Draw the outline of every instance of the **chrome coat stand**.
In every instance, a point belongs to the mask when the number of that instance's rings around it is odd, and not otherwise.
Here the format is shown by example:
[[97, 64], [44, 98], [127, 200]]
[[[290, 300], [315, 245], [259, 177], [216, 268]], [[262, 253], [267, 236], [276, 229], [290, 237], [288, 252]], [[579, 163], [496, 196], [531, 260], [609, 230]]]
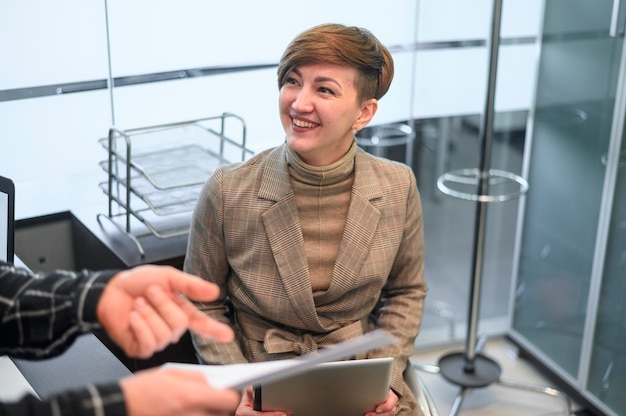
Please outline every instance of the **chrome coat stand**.
[[[448, 195], [477, 203], [475, 222], [473, 257], [473, 272], [471, 280], [467, 332], [464, 351], [448, 354], [441, 357], [437, 366], [415, 364], [415, 368], [432, 373], [439, 373], [448, 381], [460, 387], [460, 391], [456, 397], [451, 409], [450, 415], [455, 415], [459, 412], [465, 395], [473, 389], [486, 387], [496, 383], [502, 386], [549, 395], [563, 400], [565, 415], [571, 415], [571, 405], [569, 399], [556, 389], [550, 387], [530, 385], [523, 383], [501, 381], [501, 368], [499, 364], [481, 353], [486, 341], [485, 336], [478, 339], [477, 334], [485, 239], [486, 213], [488, 203], [505, 201], [518, 198], [528, 190], [528, 183], [521, 177], [512, 173], [489, 168], [493, 130], [496, 74], [499, 45], [502, 0], [493, 0], [492, 32], [488, 42], [489, 57], [487, 95], [479, 132], [481, 156], [479, 169], [463, 169], [446, 173], [438, 178], [437, 185], [442, 192]], [[489, 185], [510, 182], [516, 185], [516, 191], [502, 194], [490, 194]], [[453, 189], [452, 185], [477, 186], [477, 193], [469, 193]]]

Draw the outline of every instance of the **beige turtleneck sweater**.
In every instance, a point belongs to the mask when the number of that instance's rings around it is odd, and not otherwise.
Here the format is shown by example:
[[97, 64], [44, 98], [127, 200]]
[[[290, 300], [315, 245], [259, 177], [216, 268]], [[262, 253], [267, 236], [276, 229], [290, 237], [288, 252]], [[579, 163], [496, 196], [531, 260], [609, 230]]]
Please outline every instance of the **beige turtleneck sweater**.
[[357, 149], [355, 141], [348, 152], [338, 161], [331, 165], [322, 167], [315, 167], [307, 164], [300, 158], [298, 154], [287, 147], [287, 160], [289, 167], [290, 178], [295, 197], [304, 240], [313, 293], [326, 291], [329, 287], [349, 207], [354, 169], [354, 160]]

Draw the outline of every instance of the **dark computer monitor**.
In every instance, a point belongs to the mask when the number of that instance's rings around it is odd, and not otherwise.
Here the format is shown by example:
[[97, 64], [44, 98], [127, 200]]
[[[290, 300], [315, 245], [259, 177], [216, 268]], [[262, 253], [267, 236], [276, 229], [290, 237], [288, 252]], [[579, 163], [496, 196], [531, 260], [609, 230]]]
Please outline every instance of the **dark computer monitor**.
[[14, 214], [15, 204], [15, 189], [13, 181], [7, 178], [0, 176], [0, 260], [10, 263], [14, 263], [14, 250], [15, 218]]

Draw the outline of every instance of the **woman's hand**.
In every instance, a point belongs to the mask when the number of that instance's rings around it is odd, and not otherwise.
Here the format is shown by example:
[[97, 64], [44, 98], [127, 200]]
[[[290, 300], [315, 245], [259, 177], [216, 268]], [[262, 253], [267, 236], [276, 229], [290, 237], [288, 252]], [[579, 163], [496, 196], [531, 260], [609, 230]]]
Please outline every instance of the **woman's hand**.
[[375, 409], [366, 413], [365, 416], [395, 416], [398, 411], [398, 404], [399, 400], [397, 395], [390, 389], [386, 402], [377, 405]]
[[256, 416], [260, 415], [267, 416], [290, 416], [289, 412], [281, 411], [276, 411], [262, 412], [254, 410], [254, 405], [253, 390], [251, 387], [241, 394], [241, 401], [239, 406], [236, 411], [235, 416]]

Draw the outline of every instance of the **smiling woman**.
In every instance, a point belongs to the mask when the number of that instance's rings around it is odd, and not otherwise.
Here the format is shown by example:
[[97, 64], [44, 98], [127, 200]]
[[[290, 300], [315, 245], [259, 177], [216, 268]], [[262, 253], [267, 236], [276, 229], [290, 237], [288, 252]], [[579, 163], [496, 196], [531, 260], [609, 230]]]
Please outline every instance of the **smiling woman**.
[[[378, 108], [378, 101], [388, 89], [393, 76], [393, 62], [387, 49], [367, 30], [335, 24], [315, 26], [297, 36], [283, 54], [278, 69], [280, 115], [286, 139], [282, 145], [262, 152], [245, 163], [219, 168], [203, 187], [194, 213], [184, 270], [218, 284], [223, 290], [219, 300], [201, 306], [206, 313], [233, 326], [238, 339], [226, 344], [195, 337], [195, 346], [203, 361], [220, 364], [286, 359], [350, 339], [377, 328], [386, 329], [398, 339], [398, 344], [356, 358], [394, 357], [394, 371], [388, 398], [370, 411], [379, 415], [419, 415], [414, 396], [402, 377], [420, 326], [426, 286], [423, 276], [423, 232], [420, 200], [413, 171], [406, 165], [373, 156], [358, 147], [354, 135], [371, 121]], [[254, 414], [251, 393], [243, 397], [238, 414]]]

